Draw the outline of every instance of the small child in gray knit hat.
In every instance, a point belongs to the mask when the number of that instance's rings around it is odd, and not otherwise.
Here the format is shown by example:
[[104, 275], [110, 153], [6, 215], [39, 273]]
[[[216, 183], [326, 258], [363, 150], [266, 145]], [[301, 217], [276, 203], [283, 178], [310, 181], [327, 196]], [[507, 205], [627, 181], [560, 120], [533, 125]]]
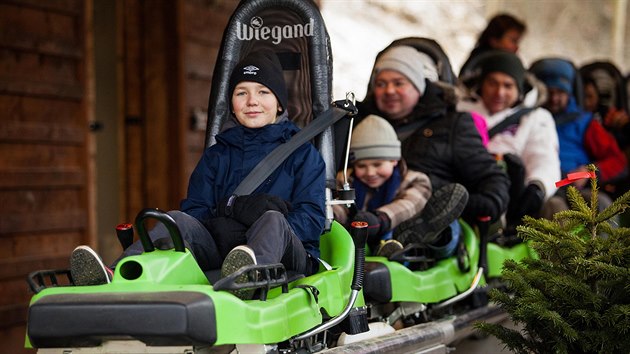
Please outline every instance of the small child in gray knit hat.
[[[368, 246], [378, 256], [388, 257], [403, 249], [403, 244], [416, 243], [425, 243], [438, 259], [450, 256], [454, 250], [459, 238], [459, 232], [453, 228], [467, 201], [468, 195], [466, 189], [458, 184], [448, 184], [434, 193], [429, 177], [424, 173], [408, 169], [402, 158], [401, 144], [393, 127], [383, 118], [376, 115], [369, 115], [362, 120], [353, 131], [350, 147], [350, 159], [351, 167], [349, 180], [356, 192], [355, 205], [349, 208], [339, 205], [333, 207], [335, 219], [348, 228], [352, 221], [368, 221]], [[339, 174], [338, 181], [343, 184], [343, 175]]]
[[[403, 249], [401, 244], [391, 239], [393, 229], [402, 222], [419, 213], [424, 207], [431, 195], [431, 184], [428, 176], [423, 173], [408, 170], [401, 156], [401, 144], [393, 128], [384, 118], [374, 115], [369, 115], [360, 122], [353, 131], [350, 147], [350, 160], [352, 167], [349, 178], [356, 193], [355, 207], [349, 208], [339, 205], [334, 206], [335, 219], [347, 227], [353, 221], [358, 220], [368, 222], [368, 245], [372, 251], [378, 250], [377, 255], [387, 256], [385, 247], [380, 247], [383, 241], [395, 242], [398, 246], [393, 249]], [[343, 176], [339, 175], [339, 181], [343, 184]]]

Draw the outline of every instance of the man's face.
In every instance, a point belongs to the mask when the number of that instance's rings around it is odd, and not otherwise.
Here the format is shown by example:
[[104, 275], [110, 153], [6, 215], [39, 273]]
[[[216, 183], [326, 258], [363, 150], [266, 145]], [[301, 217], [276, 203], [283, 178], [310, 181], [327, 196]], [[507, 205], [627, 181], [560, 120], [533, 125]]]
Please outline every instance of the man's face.
[[566, 108], [568, 104], [570, 95], [566, 91], [556, 88], [548, 88], [548, 97], [547, 101], [543, 106], [553, 114], [562, 113]]
[[386, 119], [396, 120], [404, 118], [412, 112], [422, 94], [417, 89], [407, 77], [396, 71], [386, 69], [379, 72], [375, 78], [374, 93], [377, 108], [384, 114]]
[[481, 98], [485, 106], [491, 115], [511, 107], [517, 102], [519, 93], [517, 84], [514, 78], [502, 72], [490, 72], [483, 80], [481, 88]]

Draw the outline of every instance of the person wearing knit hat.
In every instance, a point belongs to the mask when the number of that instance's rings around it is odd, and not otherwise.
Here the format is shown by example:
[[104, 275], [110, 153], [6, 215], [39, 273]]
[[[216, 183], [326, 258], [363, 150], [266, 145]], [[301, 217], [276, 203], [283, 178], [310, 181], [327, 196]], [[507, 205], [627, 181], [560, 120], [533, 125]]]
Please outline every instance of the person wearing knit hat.
[[377, 57], [372, 73], [370, 83], [371, 89], [374, 94], [375, 102], [381, 112], [387, 115], [386, 119], [401, 119], [407, 116], [412, 112], [420, 98], [426, 90], [425, 68], [424, 59], [418, 51], [410, 46], [401, 45], [392, 47], [388, 49]]
[[283, 74], [283, 70], [277, 55], [272, 51], [268, 49], [260, 49], [249, 54], [240, 61], [234, 68], [230, 77], [228, 92], [232, 93], [237, 84], [244, 81], [256, 82], [265, 86], [273, 92], [280, 104], [281, 109], [286, 109], [288, 104], [288, 93]]
[[577, 71], [571, 62], [558, 58], [551, 58], [540, 61], [529, 70], [548, 87], [561, 90], [569, 94], [569, 95], [573, 94], [573, 87], [575, 78]]
[[[604, 184], [615, 181], [624, 176], [627, 166], [627, 160], [625, 155], [618, 145], [614, 136], [603, 127], [599, 120], [595, 119], [592, 112], [588, 112], [578, 105], [575, 95], [577, 86], [578, 74], [573, 63], [568, 60], [560, 58], [543, 58], [532, 64], [530, 71], [548, 86], [548, 97], [544, 107], [551, 112], [556, 123], [556, 129], [560, 145], [559, 154], [561, 173], [563, 177], [571, 173], [586, 171], [589, 164], [594, 164], [597, 168], [597, 177], [600, 184]], [[562, 189], [544, 205], [543, 213], [546, 218], [550, 218], [559, 211], [568, 210], [568, 204], [565, 192], [566, 187]], [[590, 200], [590, 190], [587, 179], [583, 179], [573, 182], [573, 186], [579, 189], [586, 200]], [[613, 200], [604, 192], [599, 192], [598, 197], [598, 206], [602, 209], [611, 204]]]
[[[383, 118], [376, 115], [369, 115], [361, 121], [353, 131], [350, 148], [352, 168], [350, 179], [356, 195], [355, 204], [357, 210], [346, 208], [338, 205], [333, 208], [337, 220], [347, 226], [353, 221], [368, 221], [368, 246], [380, 256], [388, 256], [404, 247], [400, 241], [392, 239], [394, 229], [405, 222], [423, 216], [428, 222], [419, 221], [423, 226], [422, 235], [439, 234], [458, 218], [464, 205], [459, 206], [461, 210], [441, 210], [432, 216], [422, 214], [432, 194], [431, 184], [428, 175], [408, 169], [401, 157], [401, 144], [393, 127]], [[343, 183], [343, 176], [339, 175], [339, 182]], [[449, 255], [444, 253], [440, 259]]]
[[[167, 212], [177, 224], [185, 245], [192, 252], [202, 271], [221, 269], [222, 278], [246, 266], [282, 263], [286, 270], [309, 276], [319, 270], [319, 241], [326, 222], [326, 176], [324, 159], [310, 141], [298, 147], [283, 161], [281, 166], [250, 195], [234, 195], [236, 188], [265, 157], [299, 131], [298, 127], [289, 120], [285, 109], [288, 98], [281, 68], [273, 52], [253, 51], [234, 68], [230, 81], [230, 100], [234, 117], [216, 137], [216, 143], [205, 149], [190, 178], [186, 197], [181, 203], [181, 209]], [[71, 257], [71, 274], [82, 282], [74, 285], [86, 285], [109, 282], [108, 272], [95, 252], [84, 246], [76, 248]], [[139, 241], [126, 248], [112, 268], [124, 257], [141, 254], [144, 248]], [[151, 240], [170, 238], [168, 230], [160, 224], [148, 232]], [[229, 292], [242, 299], [252, 299], [255, 289], [237, 289]], [[247, 275], [234, 279], [238, 283], [247, 282]]]
[[403, 45], [398, 46], [394, 46], [379, 56], [374, 67], [373, 77], [377, 75], [383, 70], [394, 70], [406, 76], [413, 84], [421, 95], [424, 91], [426, 86], [425, 81], [425, 59], [419, 51], [412, 47]]
[[[419, 214], [394, 227], [393, 238], [403, 244], [416, 243], [430, 243], [443, 240], [440, 226], [430, 230], [425, 225], [430, 224], [444, 226], [440, 221], [452, 222], [461, 214], [464, 219], [473, 223], [481, 216], [487, 216], [496, 221], [507, 208], [509, 183], [508, 177], [485, 148], [470, 113], [456, 111], [456, 96], [452, 87], [429, 80], [426, 75], [426, 59], [414, 47], [403, 45], [390, 45], [377, 55], [365, 98], [357, 104], [359, 115], [357, 120], [370, 115], [376, 115], [383, 118], [392, 125], [401, 144], [401, 159], [396, 167], [406, 166], [411, 170], [423, 173], [430, 177], [434, 201]], [[459, 223], [454, 223], [453, 228], [459, 227]]]
[[538, 216], [545, 200], [556, 192], [555, 182], [560, 178], [559, 171], [560, 163], [557, 154], [559, 147], [554, 121], [549, 112], [542, 108], [528, 107], [522, 99], [525, 79], [525, 70], [520, 59], [515, 54], [502, 51], [485, 52], [479, 64], [481, 69], [478, 100], [463, 100], [457, 107], [462, 110], [478, 112], [486, 119], [490, 139], [487, 146], [489, 152], [497, 156], [502, 156], [508, 167], [507, 172], [511, 179], [510, 196], [504, 229], [509, 234], [516, 232], [516, 226], [521, 225], [523, 215]]
[[358, 160], [371, 159], [397, 161], [401, 159], [401, 144], [392, 126], [384, 119], [375, 115], [370, 115], [360, 122], [353, 131], [351, 140], [350, 153], [350, 157], [351, 163]]

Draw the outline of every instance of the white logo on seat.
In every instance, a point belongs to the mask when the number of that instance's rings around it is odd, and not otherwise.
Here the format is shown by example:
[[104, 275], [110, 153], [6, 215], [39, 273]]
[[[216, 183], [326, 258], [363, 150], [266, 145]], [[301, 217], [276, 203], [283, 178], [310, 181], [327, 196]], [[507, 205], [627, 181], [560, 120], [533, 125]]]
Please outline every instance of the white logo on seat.
[[253, 65], [249, 65], [243, 68], [244, 71], [243, 72], [244, 75], [248, 74], [251, 75], [257, 75], [257, 70], [258, 72], [259, 68]]
[[314, 19], [311, 17], [307, 23], [297, 24], [287, 24], [283, 26], [278, 25], [270, 27], [268, 26], [263, 26], [263, 20], [260, 16], [255, 16], [250, 19], [249, 27], [246, 23], [237, 22], [237, 38], [242, 41], [259, 40], [271, 40], [272, 43], [277, 45], [284, 39], [289, 39], [314, 36]]

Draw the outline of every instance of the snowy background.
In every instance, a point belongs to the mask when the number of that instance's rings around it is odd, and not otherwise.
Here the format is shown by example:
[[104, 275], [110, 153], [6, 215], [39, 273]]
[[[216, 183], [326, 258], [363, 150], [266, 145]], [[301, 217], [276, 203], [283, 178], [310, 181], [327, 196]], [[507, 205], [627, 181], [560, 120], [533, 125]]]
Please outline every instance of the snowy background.
[[[344, 97], [346, 91], [353, 91], [358, 99], [363, 99], [376, 54], [396, 39], [410, 36], [432, 38], [440, 44], [449, 57], [456, 75], [474, 46], [478, 35], [486, 26], [488, 18], [499, 12], [507, 12], [526, 22], [528, 30], [522, 42], [519, 53], [526, 67], [536, 59], [549, 56], [559, 56], [572, 59], [579, 66], [595, 60], [604, 59], [612, 60], [612, 27], [615, 9], [621, 0], [505, 0], [501, 1], [461, 0], [442, 1], [430, 0], [321, 0], [321, 11], [330, 36], [333, 55], [333, 91], [335, 100]], [[630, 66], [630, 46], [626, 45], [624, 61], [615, 63], [625, 74]], [[630, 30], [626, 24], [624, 42]], [[630, 21], [626, 7], [624, 15]]]

